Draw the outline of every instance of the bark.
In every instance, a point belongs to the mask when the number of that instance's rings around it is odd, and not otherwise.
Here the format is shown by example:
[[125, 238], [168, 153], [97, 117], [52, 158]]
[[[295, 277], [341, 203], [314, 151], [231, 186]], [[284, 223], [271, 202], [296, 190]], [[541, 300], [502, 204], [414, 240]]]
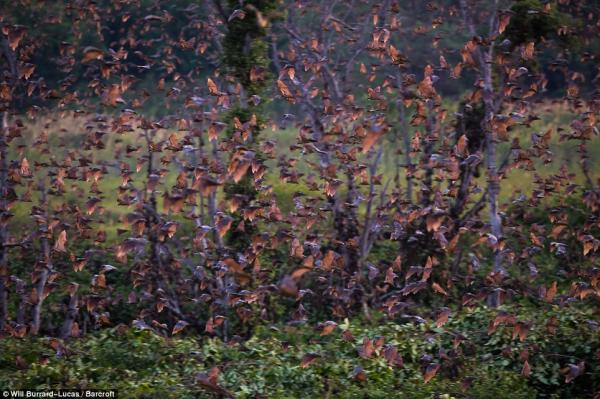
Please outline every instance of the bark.
[[[11, 80], [12, 90], [13, 91], [18, 82], [18, 68], [17, 57], [14, 51], [10, 47], [7, 39], [6, 39], [4, 34], [1, 34], [0, 37], [0, 52], [1, 50], [0, 59], [3, 55], [7, 63]], [[2, 28], [2, 24], [0, 24], [0, 29]]]
[[[397, 107], [399, 115], [399, 125], [400, 135], [402, 138], [402, 143], [404, 148], [406, 175], [406, 198], [409, 203], [412, 203], [412, 187], [413, 183], [412, 178], [413, 168], [411, 156], [411, 147], [410, 136], [406, 116], [406, 108], [404, 104], [404, 90], [402, 80], [402, 73], [399, 71], [396, 75], [399, 93], [397, 103]], [[396, 164], [397, 169], [396, 172], [396, 183], [398, 188], [399, 184], [400, 164], [400, 159], [398, 156]]]
[[[198, 150], [193, 152], [193, 164], [197, 167], [201, 166], [198, 158], [199, 155], [200, 160], [204, 160], [204, 148], [203, 150], [204, 143], [202, 137], [198, 137]], [[204, 195], [202, 194], [202, 190], [199, 190], [199, 213], [197, 217], [200, 221], [200, 225], [203, 225], [205, 222], [205, 212]], [[200, 128], [201, 132], [203, 129], [203, 123], [201, 123]]]
[[581, 163], [581, 169], [585, 178], [586, 184], [588, 189], [593, 189], [594, 185], [593, 181], [591, 177], [589, 161], [589, 157], [587, 149], [586, 142], [582, 140], [578, 148], [578, 151], [580, 155], [581, 160], [580, 165]]
[[41, 315], [43, 304], [45, 298], [44, 293], [49, 274], [52, 269], [51, 252], [48, 236], [50, 234], [48, 226], [48, 206], [47, 191], [43, 182], [40, 182], [39, 186], [41, 207], [43, 208], [44, 216], [44, 224], [39, 228], [42, 256], [42, 261], [38, 262], [36, 268], [42, 268], [38, 271], [35, 289], [35, 301], [32, 313], [32, 321], [30, 331], [31, 335], [37, 335], [39, 332], [41, 324]]
[[[465, 165], [461, 167], [460, 182], [459, 190], [457, 194], [456, 199], [450, 211], [450, 215], [451, 215], [453, 219], [458, 219], [462, 213], [466, 205], [469, 198], [470, 188], [471, 182], [473, 175], [473, 171], [471, 165]], [[454, 232], [456, 232], [460, 226], [455, 223]]]
[[78, 296], [76, 291], [70, 297], [67, 313], [65, 320], [61, 328], [61, 335], [60, 335], [62, 339], [66, 339], [70, 337], [72, 328], [75, 321], [77, 317], [79, 309], [78, 304]]
[[333, 214], [333, 226], [335, 233], [335, 238], [340, 244], [335, 244], [335, 250], [340, 253], [344, 260], [345, 267], [350, 275], [359, 271], [360, 252], [355, 248], [346, 244], [351, 240], [359, 236], [358, 227], [358, 222], [354, 203], [355, 193], [354, 177], [351, 171], [346, 173], [348, 189], [345, 201], [338, 195], [328, 198]]
[[[7, 228], [5, 224], [0, 224], [0, 330], [1, 332], [4, 328], [8, 318], [8, 278], [9, 274], [8, 265], [8, 249], [5, 245], [8, 239], [7, 234]], [[6, 136], [8, 132], [8, 112], [4, 111], [2, 127], [0, 131], [0, 212], [3, 213], [7, 211], [6, 195], [7, 193], [7, 171], [8, 165]]]
[[360, 266], [362, 267], [364, 262], [369, 254], [371, 245], [370, 234], [373, 209], [373, 202], [376, 194], [375, 191], [375, 181], [374, 181], [383, 151], [383, 147], [380, 147], [374, 160], [369, 166], [369, 194], [367, 200], [365, 216], [363, 226], [363, 230], [361, 235], [360, 244], [361, 255]]
[[25, 313], [26, 305], [28, 302], [29, 298], [27, 294], [26, 285], [24, 281], [15, 277], [13, 277], [15, 287], [15, 291], [16, 295], [18, 295], [20, 299], [19, 303], [17, 307], [16, 316], [16, 321], [17, 325], [25, 325]]
[[[374, 179], [383, 153], [383, 147], [380, 147], [373, 161], [369, 166], [369, 192], [367, 200], [363, 229], [360, 239], [360, 251], [359, 270], [361, 284], [363, 280], [365, 272], [365, 262], [372, 247], [371, 232], [371, 224], [373, 216], [373, 202], [376, 196]], [[372, 319], [368, 303], [368, 299], [372, 296], [372, 287], [363, 284], [362, 287], [363, 292], [361, 298], [361, 302], [363, 314], [366, 320], [371, 321]]]
[[[490, 42], [485, 50], [478, 48], [475, 51], [481, 78], [483, 82], [483, 97], [485, 112], [485, 117], [482, 123], [482, 129], [485, 135], [485, 158], [487, 181], [487, 195], [489, 214], [490, 232], [499, 240], [502, 236], [502, 222], [499, 214], [498, 205], [498, 197], [500, 192], [499, 177], [497, 163], [497, 145], [494, 130], [493, 132], [492, 120], [495, 112], [500, 108], [500, 104], [496, 104], [494, 100], [494, 93], [492, 69], [494, 54], [494, 46], [492, 38], [497, 28], [497, 17], [496, 13], [499, 0], [495, 0], [493, 4], [489, 24], [488, 38]], [[476, 37], [476, 32], [474, 24], [469, 13], [468, 5], [466, 0], [460, 0], [460, 5], [464, 20], [471, 35]], [[499, 273], [504, 271], [502, 264], [502, 252], [496, 249], [494, 252], [494, 272]]]
[[422, 160], [425, 170], [425, 174], [421, 189], [421, 203], [425, 207], [431, 204], [431, 196], [433, 192], [433, 168], [430, 164], [433, 153], [435, 140], [436, 140], [435, 133], [435, 119], [433, 113], [433, 100], [431, 99], [426, 100], [427, 112], [426, 128], [425, 147], [423, 153]]
[[[151, 250], [150, 257], [151, 266], [156, 267], [153, 270], [155, 273], [156, 284], [161, 292], [162, 296], [167, 300], [167, 308], [178, 317], [183, 318], [177, 297], [170, 285], [167, 277], [165, 277], [166, 272], [160, 250], [160, 245], [158, 237], [157, 230], [160, 225], [160, 219], [158, 215], [157, 206], [156, 193], [154, 189], [150, 193], [150, 198], [146, 202], [144, 207], [146, 220], [146, 227], [148, 230], [148, 238], [150, 242], [150, 246]], [[147, 180], [153, 173], [153, 153], [150, 146], [150, 137], [148, 131], [144, 130], [148, 151]]]
[[[484, 83], [483, 92], [483, 97], [486, 113], [482, 127], [485, 133], [485, 140], [488, 200], [490, 229], [492, 234], [499, 240], [502, 235], [502, 223], [498, 209], [498, 198], [500, 191], [499, 178], [497, 164], [497, 145], [494, 131], [492, 125], [492, 120], [495, 108], [494, 103], [494, 92], [492, 80], [492, 72], [493, 44], [490, 44], [489, 50], [480, 55], [480, 65], [483, 70], [483, 79]], [[501, 251], [496, 250], [494, 256], [494, 272], [503, 272]]]
[[[0, 332], [4, 329], [9, 316], [8, 313], [8, 278], [9, 274], [8, 253], [8, 233], [6, 225], [2, 224], [0, 227]], [[0, 213], [7, 212], [7, 203], [8, 183], [7, 179], [8, 165], [8, 144], [6, 138], [8, 134], [8, 109], [4, 109], [2, 125], [0, 135]], [[19, 85], [17, 55], [10, 47], [7, 39], [4, 34], [0, 34], [0, 60], [4, 58], [7, 66], [10, 86], [13, 98], [11, 102], [14, 106], [14, 98], [15, 88]], [[5, 105], [10, 109], [11, 103]], [[0, 24], [0, 29], [4, 27]]]
[[[216, 244], [219, 255], [223, 252], [224, 248], [224, 243], [222, 237], [218, 233], [216, 226], [216, 218], [217, 210], [216, 195], [217, 195], [216, 191], [208, 195], [208, 212], [210, 223], [212, 224], [213, 242]], [[213, 139], [212, 144], [212, 154], [215, 160], [220, 163], [218, 151], [217, 141]]]

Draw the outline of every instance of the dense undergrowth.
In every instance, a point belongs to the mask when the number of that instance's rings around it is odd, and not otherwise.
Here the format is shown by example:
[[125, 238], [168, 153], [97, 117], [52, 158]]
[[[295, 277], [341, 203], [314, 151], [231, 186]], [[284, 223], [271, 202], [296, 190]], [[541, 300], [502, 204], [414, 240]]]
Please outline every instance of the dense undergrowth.
[[[173, 338], [162, 335], [160, 329], [135, 329], [121, 325], [66, 342], [50, 338], [0, 339], [0, 386], [12, 388], [95, 388], [118, 389], [120, 397], [157, 398], [209, 398], [223, 395], [202, 384], [203, 375], [215, 367], [219, 368], [218, 385], [237, 398], [500, 398], [509, 396], [515, 398], [584, 398], [596, 391], [600, 373], [600, 332], [597, 312], [567, 305], [542, 311], [528, 305], [497, 308], [480, 307], [465, 308], [451, 315], [445, 325], [399, 317], [393, 320], [378, 316], [370, 323], [357, 320], [341, 322], [330, 334], [323, 335], [313, 326], [297, 323], [258, 327], [250, 340], [242, 341], [232, 338], [227, 344], [218, 338], [200, 337], [195, 334]], [[518, 321], [530, 322], [533, 326], [523, 338], [509, 325], [502, 323], [492, 332], [488, 321], [503, 312], [519, 314]], [[570, 365], [585, 361], [585, 370], [576, 383], [565, 383]], [[423, 384], [423, 368], [429, 366], [431, 358], [440, 358], [438, 376]], [[529, 377], [523, 376], [523, 360], [526, 356], [530, 370]], [[390, 348], [396, 348], [399, 355], [391, 361]], [[365, 337], [374, 344], [372, 352], [365, 343]]]

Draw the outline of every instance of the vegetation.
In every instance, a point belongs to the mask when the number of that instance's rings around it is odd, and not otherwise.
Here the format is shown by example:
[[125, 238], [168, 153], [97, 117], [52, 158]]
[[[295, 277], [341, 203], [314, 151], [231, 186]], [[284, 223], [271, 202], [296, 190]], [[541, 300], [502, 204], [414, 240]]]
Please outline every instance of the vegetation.
[[600, 7], [594, 1], [472, 0], [341, 2], [274, 0], [36, 2], [17, 0], [3, 8], [0, 24], [0, 388], [116, 388], [123, 398], [177, 397], [474, 398], [578, 398], [600, 396], [600, 266], [600, 165], [598, 68]]
[[[469, 343], [454, 345], [458, 357], [442, 356], [438, 378], [422, 384], [422, 369], [426, 368], [427, 360], [452, 347], [457, 337], [447, 333], [441, 335], [436, 323], [384, 322], [376, 326], [362, 322], [345, 320], [326, 336], [306, 325], [279, 325], [259, 328], [250, 340], [226, 343], [217, 338], [199, 339], [193, 336], [171, 338], [144, 331], [133, 330], [123, 325], [101, 331], [83, 339], [70, 342], [68, 346], [53, 339], [28, 338], [19, 341], [1, 342], [3, 353], [0, 363], [5, 372], [0, 380], [3, 385], [18, 388], [92, 387], [117, 389], [126, 397], [210, 397], [216, 392], [197, 382], [214, 367], [219, 367], [218, 385], [235, 397], [338, 397], [459, 398], [468, 397], [485, 398], [502, 397], [509, 391], [519, 398], [554, 397], [584, 397], [586, 385], [598, 384], [591, 375], [599, 371], [600, 361], [585, 365], [592, 374], [579, 384], [565, 384], [560, 357], [567, 356], [574, 362], [591, 356], [598, 347], [598, 334], [588, 330], [591, 312], [572, 309], [549, 309], [546, 315], [507, 307], [501, 310], [519, 313], [523, 320], [536, 321], [557, 317], [557, 327], [548, 326], [541, 330], [530, 330], [523, 341], [504, 321], [491, 333], [487, 322], [496, 312], [476, 306], [454, 314], [444, 326], [447, 331], [466, 331]], [[526, 378], [521, 375], [523, 352], [529, 351], [532, 373]]]

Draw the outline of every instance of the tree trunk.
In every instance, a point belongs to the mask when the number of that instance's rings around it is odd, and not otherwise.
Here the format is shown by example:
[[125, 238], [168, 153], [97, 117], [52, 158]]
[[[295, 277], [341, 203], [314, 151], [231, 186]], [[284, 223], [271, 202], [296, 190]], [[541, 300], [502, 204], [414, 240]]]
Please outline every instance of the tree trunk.
[[[1, 332], [4, 328], [8, 318], [8, 278], [9, 274], [8, 265], [8, 249], [5, 245], [8, 241], [6, 224], [2, 223], [0, 226], [0, 330]], [[5, 111], [3, 117], [2, 128], [0, 132], [0, 212], [3, 213], [7, 211], [7, 170], [8, 166], [7, 157], [7, 149], [6, 136], [8, 132], [8, 112]]]
[[[405, 155], [406, 183], [406, 197], [408, 202], [412, 204], [412, 179], [413, 167], [410, 152], [411, 154], [411, 149], [410, 136], [408, 126], [406, 119], [406, 109], [404, 103], [404, 93], [402, 83], [402, 73], [398, 72], [396, 76], [397, 80], [399, 95], [397, 102], [397, 106], [399, 114], [399, 127], [402, 138]], [[396, 177], [397, 181], [397, 185], [399, 185], [400, 158], [398, 157], [396, 164], [397, 166]]]
[[[8, 212], [7, 207], [8, 182], [7, 180], [8, 164], [7, 155], [8, 151], [7, 147], [8, 123], [8, 110], [14, 102], [15, 89], [19, 83], [17, 56], [15, 52], [10, 46], [5, 34], [0, 34], [0, 60], [4, 57], [7, 67], [7, 71], [0, 71], [4, 75], [9, 77], [11, 95], [9, 95], [13, 99], [4, 104], [2, 125], [0, 135], [0, 213]], [[5, 224], [0, 224], [0, 331], [4, 330], [8, 317], [8, 279], [9, 273], [8, 266], [8, 248], [5, 246], [8, 241], [8, 232]], [[0, 23], [0, 29], [3, 29], [4, 25]]]
[[61, 329], [61, 335], [60, 335], [62, 339], [66, 339], [70, 337], [74, 321], [76, 320], [79, 308], [78, 307], [78, 297], [77, 292], [73, 292], [70, 298], [66, 317]]
[[425, 169], [425, 177], [424, 177], [421, 189], [421, 202], [424, 207], [431, 205], [431, 196], [433, 193], [433, 167], [430, 165], [436, 139], [435, 128], [435, 118], [433, 114], [433, 99], [426, 99], [426, 106], [427, 110], [426, 127], [425, 146], [422, 157], [422, 162]]
[[[483, 97], [485, 113], [485, 117], [481, 127], [485, 134], [485, 146], [487, 181], [487, 196], [489, 211], [490, 232], [499, 240], [502, 235], [502, 223], [498, 209], [498, 198], [500, 190], [497, 162], [497, 149], [494, 131], [493, 130], [492, 120], [496, 109], [500, 109], [500, 102], [495, 105], [492, 70], [492, 66], [494, 53], [494, 43], [491, 39], [487, 49], [488, 50], [476, 49], [477, 62], [479, 63], [480, 74], [483, 81]], [[469, 7], [466, 0], [460, 0], [460, 5], [464, 20], [470, 33], [474, 38], [477, 34], [474, 24], [469, 13]], [[494, 0], [491, 10], [490, 16], [488, 37], [491, 38], [496, 34], [498, 25], [497, 8], [498, 10], [498, 0]], [[504, 271], [502, 264], [502, 253], [496, 248], [494, 252], [494, 272], [499, 273]]]
[[[485, 116], [482, 128], [485, 133], [486, 166], [487, 176], [487, 186], [490, 229], [491, 232], [499, 241], [502, 235], [502, 224], [498, 209], [498, 198], [500, 190], [497, 162], [497, 146], [492, 124], [492, 120], [495, 108], [493, 96], [492, 67], [493, 47], [489, 47], [491, 48], [481, 56], [484, 58], [482, 64], [484, 85], [483, 90], [483, 97], [485, 108]], [[501, 251], [497, 249], [494, 252], [494, 272], [503, 272]]]
[[52, 268], [50, 244], [48, 238], [49, 231], [48, 224], [48, 205], [47, 192], [44, 183], [40, 182], [39, 188], [41, 199], [41, 207], [43, 208], [44, 216], [44, 225], [40, 227], [41, 237], [41, 248], [43, 260], [36, 265], [36, 267], [42, 267], [37, 276], [37, 283], [35, 287], [35, 302], [32, 314], [32, 320], [30, 332], [33, 336], [39, 333], [41, 322], [41, 315], [43, 304], [45, 298], [44, 293], [49, 273]]
[[15, 278], [14, 285], [15, 283], [15, 294], [20, 298], [19, 303], [17, 307], [16, 314], [16, 323], [20, 326], [25, 325], [26, 310], [26, 306], [29, 300], [29, 296], [27, 295], [26, 284], [23, 280]]
[[[161, 223], [158, 213], [156, 194], [154, 187], [150, 193], [146, 190], [146, 196], [149, 194], [150, 198], [145, 198], [145, 210], [146, 226], [148, 233], [148, 239], [150, 243], [150, 260], [155, 280], [154, 282], [161, 291], [162, 289], [162, 296], [167, 300], [167, 308], [179, 318], [183, 318], [179, 303], [177, 296], [171, 286], [169, 279], [166, 275], [170, 274], [165, 268], [160, 251], [160, 245], [157, 231]], [[153, 173], [153, 152], [151, 148], [151, 142], [149, 134], [145, 129], [145, 135], [148, 151], [147, 180], [149, 181]]]
[[[217, 207], [216, 198], [217, 193], [216, 190], [208, 195], [208, 215], [210, 223], [212, 226], [213, 241], [217, 247], [219, 255], [223, 252], [224, 244], [223, 240], [217, 229], [216, 222]], [[212, 154], [215, 160], [218, 162], [220, 161], [218, 151], [217, 141], [213, 139], [212, 144]]]

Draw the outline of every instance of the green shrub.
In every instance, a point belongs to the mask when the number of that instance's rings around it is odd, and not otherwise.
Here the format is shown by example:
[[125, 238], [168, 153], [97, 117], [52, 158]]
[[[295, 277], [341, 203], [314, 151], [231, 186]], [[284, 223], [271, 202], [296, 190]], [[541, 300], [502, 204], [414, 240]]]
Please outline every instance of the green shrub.
[[[119, 327], [91, 334], [82, 339], [69, 341], [58, 354], [48, 338], [0, 339], [0, 387], [21, 388], [117, 388], [122, 398], [210, 398], [212, 394], [196, 382], [196, 375], [218, 365], [220, 371], [219, 384], [239, 398], [484, 398], [505, 398], [508, 392], [512, 398], [573, 398], [589, 396], [598, 389], [595, 382], [600, 371], [600, 361], [595, 353], [600, 344], [600, 333], [589, 326], [598, 320], [597, 314], [572, 307], [557, 308], [548, 306], [547, 312], [531, 307], [506, 307], [501, 310], [516, 315], [518, 320], [532, 322], [532, 327], [523, 342], [512, 337], [512, 327], [501, 325], [488, 336], [488, 323], [499, 310], [480, 307], [455, 312], [441, 329], [429, 322], [417, 324], [382, 319], [374, 325], [357, 321], [342, 321], [333, 333], [322, 337], [314, 327], [283, 325], [257, 328], [251, 339], [242, 343], [225, 343], [216, 338], [202, 338], [191, 336], [168, 338], [149, 332]], [[356, 352], [364, 337], [385, 337], [385, 344], [395, 344], [404, 361], [404, 367], [390, 367], [380, 352], [365, 360]], [[581, 360], [586, 361], [586, 373], [567, 385], [560, 370]], [[435, 378], [425, 385], [421, 359], [425, 354], [442, 365]], [[451, 360], [442, 360], [440, 353], [451, 351], [458, 333], [465, 339]], [[523, 361], [518, 357], [527, 349], [532, 373], [527, 379], [521, 375]], [[557, 315], [557, 327], [554, 335], [546, 333], [545, 324], [550, 315]], [[319, 356], [307, 367], [301, 367], [302, 358], [309, 353]], [[352, 377], [356, 367], [362, 367], [366, 376], [364, 382]], [[341, 338], [343, 330], [349, 330], [355, 338], [352, 343]]]

